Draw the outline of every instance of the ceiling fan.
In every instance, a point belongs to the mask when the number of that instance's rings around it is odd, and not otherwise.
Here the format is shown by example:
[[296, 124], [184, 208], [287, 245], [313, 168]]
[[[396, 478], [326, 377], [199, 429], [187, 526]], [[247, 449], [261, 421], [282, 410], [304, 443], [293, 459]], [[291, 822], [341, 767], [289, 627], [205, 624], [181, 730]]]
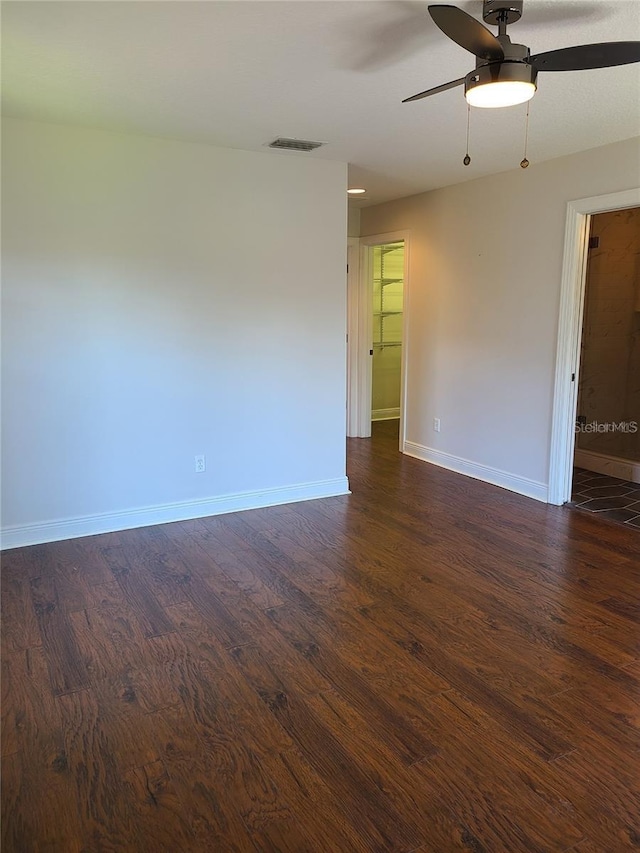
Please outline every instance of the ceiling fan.
[[528, 46], [513, 43], [507, 33], [507, 26], [519, 20], [522, 16], [524, 0], [484, 0], [483, 18], [486, 23], [499, 26], [497, 36], [477, 20], [462, 10], [452, 5], [429, 5], [428, 10], [435, 24], [452, 40], [476, 56], [476, 68], [466, 76], [422, 92], [405, 99], [403, 103], [418, 100], [464, 84], [466, 101], [472, 106], [489, 108], [510, 106], [530, 100], [535, 93], [537, 76], [539, 71], [565, 71], [591, 69], [623, 65], [640, 61], [640, 41], [609, 42], [575, 46], [551, 51], [531, 56]]

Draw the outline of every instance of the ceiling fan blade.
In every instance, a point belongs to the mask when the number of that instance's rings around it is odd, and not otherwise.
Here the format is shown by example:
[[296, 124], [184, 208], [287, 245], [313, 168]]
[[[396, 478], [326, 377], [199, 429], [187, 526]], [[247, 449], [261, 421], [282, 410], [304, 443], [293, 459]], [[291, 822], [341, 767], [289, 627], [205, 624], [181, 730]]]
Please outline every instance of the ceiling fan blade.
[[435, 24], [453, 41], [479, 58], [491, 61], [504, 59], [504, 51], [499, 41], [485, 26], [462, 10], [452, 5], [429, 5], [428, 10]]
[[463, 84], [465, 81], [464, 77], [422, 92], [403, 100], [402, 103], [405, 103], [421, 99], [456, 87]]
[[531, 64], [539, 71], [559, 71], [582, 70], [609, 67], [640, 62], [640, 42], [612, 42], [575, 46], [546, 52], [530, 57]]

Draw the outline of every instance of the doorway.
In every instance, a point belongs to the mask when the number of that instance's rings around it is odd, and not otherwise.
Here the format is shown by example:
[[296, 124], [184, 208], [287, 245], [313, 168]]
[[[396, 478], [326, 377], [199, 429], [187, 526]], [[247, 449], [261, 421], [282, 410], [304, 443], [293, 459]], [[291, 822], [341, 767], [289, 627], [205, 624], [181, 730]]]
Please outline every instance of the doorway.
[[635, 527], [640, 526], [640, 207], [594, 214], [591, 218], [586, 276], [577, 402], [576, 435], [571, 505]]
[[578, 200], [568, 204], [562, 281], [552, 428], [548, 502], [559, 506], [571, 500], [572, 491], [576, 430], [578, 416], [585, 417], [578, 410], [578, 391], [582, 361], [583, 332], [590, 232], [592, 219], [596, 214], [614, 211], [623, 211], [640, 206], [640, 187], [630, 190], [599, 197]]
[[394, 232], [361, 238], [358, 242], [356, 263], [356, 247], [351, 239], [347, 280], [348, 326], [348, 367], [347, 436], [352, 437], [371, 437], [372, 422], [390, 421], [389, 426], [399, 435], [399, 450], [404, 451], [404, 419], [406, 388], [407, 319], [409, 299], [409, 244], [407, 232]]
[[591, 219], [584, 305], [577, 407], [575, 460], [576, 466], [591, 471], [640, 483], [640, 433], [638, 427], [640, 416], [640, 207], [596, 214]]
[[404, 279], [404, 241], [368, 247], [371, 257], [369, 267], [373, 273], [371, 282], [373, 307], [372, 318], [372, 390], [371, 421], [399, 420], [402, 377], [402, 346]]

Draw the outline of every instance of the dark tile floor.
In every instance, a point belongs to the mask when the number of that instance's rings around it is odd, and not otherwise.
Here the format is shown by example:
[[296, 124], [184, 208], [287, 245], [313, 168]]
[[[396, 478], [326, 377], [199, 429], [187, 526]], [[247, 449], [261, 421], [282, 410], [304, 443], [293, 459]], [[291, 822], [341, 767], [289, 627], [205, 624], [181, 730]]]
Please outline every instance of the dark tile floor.
[[640, 528], [640, 483], [634, 483], [579, 468], [574, 468], [572, 498], [570, 505], [580, 509], [596, 513], [604, 517], [635, 527]]

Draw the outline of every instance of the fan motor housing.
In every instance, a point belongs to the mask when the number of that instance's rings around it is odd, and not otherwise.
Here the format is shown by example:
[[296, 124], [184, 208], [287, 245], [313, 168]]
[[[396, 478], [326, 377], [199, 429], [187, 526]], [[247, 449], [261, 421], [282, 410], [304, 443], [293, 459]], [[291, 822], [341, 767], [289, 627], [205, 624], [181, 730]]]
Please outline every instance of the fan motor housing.
[[483, 13], [483, 18], [486, 23], [498, 25], [502, 22], [509, 24], [516, 22], [521, 18], [523, 11], [523, 4], [524, 0], [484, 0]]
[[[500, 43], [504, 52], [504, 60], [509, 61], [517, 61], [528, 60], [530, 56], [530, 50], [528, 46], [512, 42], [510, 38], [506, 35], [498, 35], [497, 39]], [[476, 65], [483, 65], [487, 63], [482, 60], [478, 60]]]

